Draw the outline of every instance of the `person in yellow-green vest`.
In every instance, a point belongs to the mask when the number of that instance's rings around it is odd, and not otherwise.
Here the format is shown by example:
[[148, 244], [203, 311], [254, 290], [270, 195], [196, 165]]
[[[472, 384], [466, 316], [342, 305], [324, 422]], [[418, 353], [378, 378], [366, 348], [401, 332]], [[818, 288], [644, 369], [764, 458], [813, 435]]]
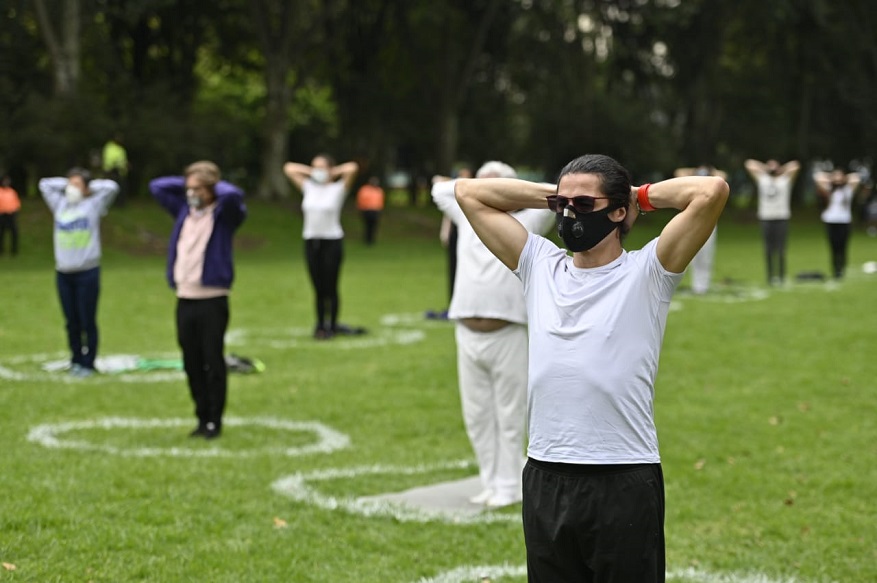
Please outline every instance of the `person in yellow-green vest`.
[[123, 139], [121, 133], [117, 132], [104, 144], [102, 151], [102, 169], [105, 177], [116, 182], [119, 186], [119, 194], [117, 198], [117, 205], [122, 206], [126, 200], [127, 190], [127, 176], [129, 169], [129, 164], [126, 148], [122, 145]]

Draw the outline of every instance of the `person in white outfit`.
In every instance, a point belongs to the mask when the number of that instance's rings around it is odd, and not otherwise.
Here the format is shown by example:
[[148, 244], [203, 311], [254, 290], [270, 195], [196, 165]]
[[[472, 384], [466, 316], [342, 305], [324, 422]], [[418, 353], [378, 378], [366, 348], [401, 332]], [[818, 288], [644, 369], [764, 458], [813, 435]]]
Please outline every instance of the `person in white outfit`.
[[[438, 176], [433, 179], [432, 196], [437, 206], [457, 228], [457, 271], [448, 316], [455, 324], [459, 388], [465, 427], [476, 457], [483, 490], [470, 501], [490, 507], [502, 507], [521, 501], [521, 473], [525, 462], [524, 447], [528, 361], [527, 319], [521, 282], [480, 241], [455, 200], [454, 181]], [[546, 209], [524, 209], [510, 214], [529, 232], [544, 233], [554, 222], [554, 214]], [[502, 177], [515, 179], [516, 173], [508, 164], [490, 160], [477, 171], [476, 178]]]
[[[717, 226], [710, 236], [689, 264], [689, 271], [691, 278], [691, 292], [698, 295], [706, 294], [710, 290], [717, 240]], [[674, 173], [674, 177], [695, 176], [717, 176], [727, 181], [727, 174], [708, 164], [703, 164], [695, 168], [679, 168]]]
[[[684, 177], [633, 187], [629, 172], [609, 156], [585, 155], [570, 162], [560, 172], [557, 187], [510, 179], [460, 180], [455, 187], [457, 200], [481, 241], [523, 281], [529, 336], [528, 413], [528, 459], [524, 469], [522, 516], [529, 582], [610, 581], [661, 583], [666, 579], [663, 478], [654, 415], [655, 381], [670, 301], [686, 267], [710, 235], [728, 199], [728, 183], [717, 177]], [[638, 250], [628, 252], [621, 245], [638, 212], [665, 208], [678, 210], [657, 237]], [[557, 211], [559, 233], [567, 249], [525, 229], [510, 213], [521, 208], [551, 209]]]
[[847, 248], [851, 232], [852, 216], [852, 206], [854, 201], [855, 193], [861, 182], [861, 177], [857, 172], [846, 174], [843, 170], [837, 169], [829, 173], [821, 171], [814, 173], [813, 177], [817, 188], [817, 192], [825, 204], [825, 208], [821, 215], [821, 220], [825, 224], [831, 255], [832, 271], [834, 279], [839, 280], [843, 278], [847, 261]]
[[757, 215], [761, 225], [765, 249], [768, 285], [778, 285], [784, 283], [786, 264], [786, 247], [791, 210], [790, 206], [792, 186], [800, 168], [799, 162], [794, 160], [782, 165], [776, 160], [771, 159], [764, 163], [751, 159], [744, 161], [744, 167], [757, 185], [758, 206]]

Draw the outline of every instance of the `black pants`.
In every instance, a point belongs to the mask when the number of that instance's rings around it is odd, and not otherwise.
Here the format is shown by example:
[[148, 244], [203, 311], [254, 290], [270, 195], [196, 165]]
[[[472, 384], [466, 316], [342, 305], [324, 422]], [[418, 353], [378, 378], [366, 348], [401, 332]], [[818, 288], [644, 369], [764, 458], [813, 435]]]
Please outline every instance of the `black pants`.
[[0, 255], [4, 254], [4, 247], [7, 229], [10, 233], [11, 237], [11, 252], [13, 256], [18, 255], [18, 247], [19, 237], [17, 221], [17, 212], [15, 213], [4, 213], [0, 214]]
[[847, 251], [851, 228], [850, 223], [826, 223], [827, 234], [831, 253], [831, 259], [833, 275], [835, 279], [840, 279], [843, 277], [847, 261]]
[[376, 237], [376, 233], [381, 211], [375, 210], [363, 210], [361, 213], [364, 224], [364, 242], [369, 245], [373, 244]]
[[528, 581], [534, 583], [658, 583], [665, 582], [664, 493], [662, 469], [659, 464], [609, 465], [589, 466], [541, 462], [529, 459], [523, 471], [523, 524], [527, 555]]
[[343, 259], [343, 239], [306, 239], [305, 244], [305, 252], [309, 273], [315, 293], [317, 329], [336, 331], [337, 326], [337, 320], [340, 304], [338, 289], [340, 274], [340, 269]]
[[227, 397], [227, 373], [224, 355], [224, 338], [229, 319], [229, 306], [227, 296], [207, 299], [178, 299], [176, 310], [177, 339], [183, 354], [183, 364], [192, 398], [195, 405], [195, 413], [201, 426], [211, 422], [220, 428]]
[[452, 298], [454, 290], [457, 264], [457, 248], [458, 230], [456, 224], [451, 223], [448, 239], [447, 251], [448, 263], [449, 304]]
[[765, 247], [768, 283], [782, 282], [785, 278], [786, 262], [785, 252], [788, 235], [788, 220], [761, 220], [762, 231]]
[[65, 320], [65, 325], [71, 356], [71, 364], [94, 370], [99, 336], [96, 318], [100, 291], [100, 267], [78, 272], [56, 272], [56, 285]]

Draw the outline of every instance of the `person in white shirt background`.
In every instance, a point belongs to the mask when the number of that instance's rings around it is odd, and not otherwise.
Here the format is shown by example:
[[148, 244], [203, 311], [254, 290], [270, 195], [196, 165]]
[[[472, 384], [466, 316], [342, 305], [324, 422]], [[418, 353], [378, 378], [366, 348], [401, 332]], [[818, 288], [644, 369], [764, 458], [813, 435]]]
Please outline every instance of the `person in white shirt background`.
[[820, 218], [826, 226], [826, 232], [830, 248], [832, 272], [834, 279], [839, 280], [843, 278], [847, 261], [847, 250], [852, 224], [852, 208], [856, 191], [861, 183], [861, 176], [857, 173], [846, 173], [840, 169], [836, 169], [830, 172], [820, 171], [815, 172], [813, 176], [817, 191], [825, 206]]
[[[652, 583], [665, 582], [664, 489], [654, 417], [655, 380], [671, 298], [688, 264], [712, 232], [728, 198], [728, 184], [719, 177], [684, 177], [633, 187], [629, 172], [609, 156], [585, 155], [570, 162], [560, 172], [557, 187], [518, 180], [497, 178], [456, 181], [456, 198], [480, 240], [523, 281], [529, 332], [528, 414], [528, 460], [523, 472], [523, 524], [529, 582], [586, 581], [616, 581]], [[677, 210], [658, 236], [637, 251], [627, 251], [621, 246], [638, 213], [667, 208]], [[565, 249], [523, 227], [510, 213], [519, 208], [555, 209]]]
[[[689, 270], [691, 278], [691, 292], [699, 296], [709, 291], [711, 284], [717, 241], [717, 228], [714, 228], [713, 232], [692, 260], [689, 266]], [[703, 164], [695, 168], [678, 168], [674, 173], [674, 177], [693, 176], [717, 176], [727, 181], [727, 174], [708, 164]]]
[[744, 167], [755, 182], [757, 188], [758, 206], [757, 215], [761, 224], [765, 250], [768, 285], [779, 285], [784, 283], [786, 271], [786, 248], [791, 210], [790, 204], [792, 187], [800, 168], [799, 162], [794, 160], [781, 165], [777, 160], [772, 159], [765, 162], [749, 159], [744, 162]]
[[[456, 201], [453, 180], [436, 175], [433, 179], [432, 196], [437, 206], [457, 229], [457, 261], [455, 282], [447, 317], [455, 322], [459, 389], [465, 428], [477, 460], [482, 491], [471, 499], [472, 503], [495, 507], [506, 506], [521, 501], [521, 472], [524, 465], [528, 350], [526, 310], [521, 283], [479, 240]], [[554, 215], [548, 209], [522, 209], [510, 214], [528, 231], [543, 233], [554, 224]], [[501, 177], [516, 178], [516, 171], [504, 162], [489, 161], [476, 171], [476, 178]]]
[[338, 324], [340, 301], [338, 290], [341, 266], [343, 261], [343, 247], [344, 233], [340, 220], [341, 210], [358, 172], [359, 168], [355, 161], [336, 165], [331, 155], [321, 154], [313, 158], [311, 165], [288, 162], [283, 166], [283, 171], [292, 183], [302, 192], [303, 236], [309, 275], [314, 289], [316, 314], [314, 338], [320, 340], [329, 339], [341, 331]]

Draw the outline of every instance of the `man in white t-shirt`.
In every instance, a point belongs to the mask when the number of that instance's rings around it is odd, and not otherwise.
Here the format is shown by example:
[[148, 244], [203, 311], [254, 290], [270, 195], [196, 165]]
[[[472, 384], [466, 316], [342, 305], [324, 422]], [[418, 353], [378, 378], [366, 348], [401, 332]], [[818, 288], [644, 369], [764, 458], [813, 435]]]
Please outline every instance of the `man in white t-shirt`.
[[767, 278], [770, 285], [782, 284], [785, 280], [786, 258], [785, 254], [789, 222], [791, 215], [790, 205], [792, 186], [800, 168], [799, 161], [792, 160], [781, 166], [777, 160], [772, 159], [763, 163], [752, 159], [744, 161], [744, 167], [757, 185], [758, 205], [757, 215], [761, 224], [766, 256]]
[[[522, 280], [529, 323], [528, 460], [523, 473], [523, 521], [530, 582], [585, 581], [652, 582], [665, 581], [663, 484], [653, 410], [654, 383], [670, 299], [687, 265], [712, 233], [729, 194], [727, 183], [719, 177], [683, 177], [632, 188], [629, 172], [608, 156], [588, 155], [573, 160], [561, 170], [556, 191], [552, 186], [509, 179], [459, 180], [455, 186], [457, 200], [481, 241]], [[638, 251], [626, 252], [621, 239], [634, 223], [638, 209], [645, 212], [658, 208], [680, 210], [667, 224], [660, 235]], [[558, 231], [571, 255], [543, 237], [529, 232], [508, 213], [519, 208], [547, 208], [557, 212]]]
[[[465, 427], [478, 463], [483, 491], [469, 500], [473, 503], [495, 508], [521, 502], [521, 472], [524, 465], [524, 447], [528, 361], [527, 318], [521, 281], [481, 243], [466, 219], [454, 196], [454, 182], [442, 177], [434, 177], [432, 195], [437, 206], [457, 228], [457, 262], [455, 283], [448, 315], [455, 323], [459, 388]], [[555, 221], [549, 209], [522, 209], [510, 214], [529, 232], [544, 233]], [[513, 168], [499, 161], [489, 161], [476, 172], [476, 178], [513, 178], [517, 176]]]

